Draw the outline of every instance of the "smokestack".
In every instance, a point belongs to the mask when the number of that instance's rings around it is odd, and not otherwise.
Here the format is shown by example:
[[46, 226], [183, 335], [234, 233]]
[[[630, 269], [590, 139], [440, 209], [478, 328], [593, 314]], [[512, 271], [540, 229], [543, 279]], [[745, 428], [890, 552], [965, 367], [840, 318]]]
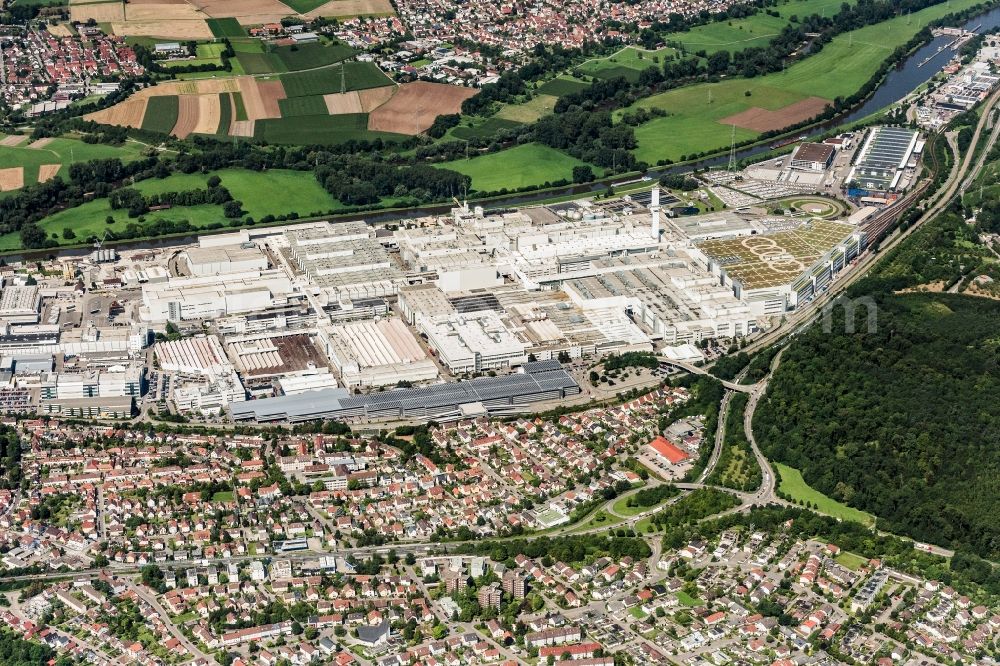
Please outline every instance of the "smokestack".
[[651, 215], [651, 237], [658, 242], [660, 236], [659, 223], [660, 199], [660, 192], [659, 187], [653, 187], [651, 195], [650, 213]]

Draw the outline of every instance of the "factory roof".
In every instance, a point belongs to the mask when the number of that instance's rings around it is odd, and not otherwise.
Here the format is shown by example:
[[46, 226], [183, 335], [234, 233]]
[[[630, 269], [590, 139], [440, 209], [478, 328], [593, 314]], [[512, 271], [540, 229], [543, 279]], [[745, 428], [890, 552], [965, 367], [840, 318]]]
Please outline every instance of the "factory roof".
[[797, 149], [793, 159], [804, 161], [825, 163], [830, 159], [835, 151], [834, 146], [820, 143], [802, 143]]
[[374, 411], [382, 413], [392, 410], [405, 410], [412, 407], [426, 408], [428, 413], [446, 413], [468, 403], [481, 402], [488, 408], [514, 399], [520, 402], [530, 401], [534, 396], [540, 397], [555, 390], [576, 390], [579, 386], [558, 362], [544, 361], [524, 364], [524, 372], [498, 377], [482, 377], [467, 381], [353, 396], [343, 389], [328, 389], [287, 396], [235, 403], [231, 406], [233, 419], [240, 420], [272, 421], [277, 420], [300, 421], [322, 418], [334, 418]]
[[263, 259], [263, 252], [254, 244], [235, 245], [214, 247], [193, 247], [186, 251], [188, 261], [192, 264], [204, 264], [226, 262], [237, 262]]

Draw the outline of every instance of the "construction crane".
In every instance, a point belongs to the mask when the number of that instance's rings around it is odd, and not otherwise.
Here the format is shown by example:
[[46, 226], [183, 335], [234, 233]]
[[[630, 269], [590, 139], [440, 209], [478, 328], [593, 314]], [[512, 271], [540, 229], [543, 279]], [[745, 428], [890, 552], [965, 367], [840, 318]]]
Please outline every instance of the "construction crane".
[[102, 238], [96, 241], [95, 242], [94, 247], [95, 251], [99, 251], [106, 240], [109, 230], [106, 229]]

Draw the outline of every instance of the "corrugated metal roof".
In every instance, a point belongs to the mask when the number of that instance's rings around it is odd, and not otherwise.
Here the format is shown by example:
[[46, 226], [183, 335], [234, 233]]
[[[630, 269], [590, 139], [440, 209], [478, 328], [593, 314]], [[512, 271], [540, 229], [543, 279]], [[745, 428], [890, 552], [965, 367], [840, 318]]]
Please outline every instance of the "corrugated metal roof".
[[325, 389], [305, 392], [297, 395], [255, 400], [231, 404], [233, 419], [265, 421], [281, 420], [298, 421], [320, 418], [332, 418], [371, 411], [409, 410], [423, 408], [432, 413], [444, 413], [456, 410], [461, 404], [511, 399], [541, 399], [551, 392], [577, 389], [578, 385], [556, 360], [527, 363], [523, 372], [497, 377], [482, 377], [467, 381], [414, 388], [398, 389], [362, 395], [351, 395], [344, 389]]

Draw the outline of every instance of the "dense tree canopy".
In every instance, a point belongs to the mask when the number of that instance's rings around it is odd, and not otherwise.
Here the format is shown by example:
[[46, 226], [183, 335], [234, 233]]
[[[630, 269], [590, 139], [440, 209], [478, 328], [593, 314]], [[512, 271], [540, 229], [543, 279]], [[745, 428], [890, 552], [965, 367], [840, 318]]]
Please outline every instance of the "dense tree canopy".
[[754, 431], [769, 457], [798, 468], [811, 486], [841, 501], [876, 514], [887, 529], [939, 544], [966, 547], [985, 557], [1000, 557], [1000, 530], [995, 519], [1000, 506], [1000, 414], [995, 405], [1000, 386], [1000, 337], [1000, 302], [949, 294], [879, 294], [872, 298], [877, 307], [877, 331], [866, 331], [864, 307], [855, 312], [858, 333], [846, 333], [843, 310], [834, 317], [830, 333], [815, 325], [790, 345], [755, 416]]

